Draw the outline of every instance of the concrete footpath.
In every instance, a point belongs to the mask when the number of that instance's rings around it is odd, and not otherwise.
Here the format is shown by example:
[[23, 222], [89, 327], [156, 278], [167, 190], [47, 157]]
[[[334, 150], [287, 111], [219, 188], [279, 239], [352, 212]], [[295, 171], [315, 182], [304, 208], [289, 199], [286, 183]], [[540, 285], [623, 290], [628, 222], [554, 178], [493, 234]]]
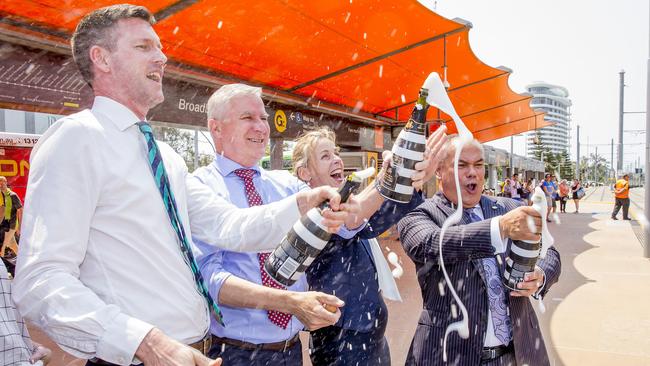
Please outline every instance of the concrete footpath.
[[[567, 204], [567, 214], [559, 214], [560, 224], [552, 223], [550, 229], [556, 240], [556, 246], [561, 254], [563, 268], [560, 280], [552, 289], [544, 300], [545, 312], [541, 311], [535, 301], [546, 344], [554, 365], [650, 365], [650, 260], [643, 257], [643, 247], [634, 232], [640, 232], [639, 222], [615, 221], [610, 219], [613, 203], [612, 194], [607, 187], [589, 188], [586, 196], [580, 203], [580, 214], [573, 214], [575, 207], [572, 201]], [[397, 253], [406, 273], [397, 280], [404, 302], [389, 302], [389, 320], [387, 335], [391, 348], [392, 365], [403, 365], [420, 312], [422, 303], [413, 265], [394, 237], [381, 239], [381, 248]], [[56, 366], [85, 364], [58, 350], [40, 331], [32, 330], [34, 338], [38, 341], [44, 341], [56, 351], [51, 365]], [[641, 202], [635, 202], [644, 195], [642, 189], [636, 189], [632, 195], [632, 217], [639, 217]], [[308, 361], [308, 349], [304, 347], [304, 359]], [[303, 342], [308, 338], [303, 334]]]
[[[641, 231], [638, 221], [615, 221], [610, 219], [613, 206], [613, 196], [607, 187], [589, 188], [585, 197], [580, 203], [580, 213], [574, 214], [575, 206], [572, 200], [567, 205], [567, 213], [558, 214], [561, 224], [550, 223], [550, 229], [562, 258], [562, 272], [559, 282], [555, 284], [544, 300], [545, 312], [541, 311], [537, 301], [532, 301], [537, 312], [553, 365], [650, 365], [650, 260], [643, 257], [643, 249], [635, 233]], [[405, 274], [398, 282], [404, 303], [389, 302], [389, 322], [387, 333], [390, 345], [393, 365], [403, 365], [418, 318], [422, 302], [413, 266], [396, 241], [384, 240], [382, 247], [388, 247], [397, 253], [404, 264]], [[641, 214], [637, 201], [643, 194], [642, 189], [634, 189], [632, 196], [631, 213], [633, 218]]]

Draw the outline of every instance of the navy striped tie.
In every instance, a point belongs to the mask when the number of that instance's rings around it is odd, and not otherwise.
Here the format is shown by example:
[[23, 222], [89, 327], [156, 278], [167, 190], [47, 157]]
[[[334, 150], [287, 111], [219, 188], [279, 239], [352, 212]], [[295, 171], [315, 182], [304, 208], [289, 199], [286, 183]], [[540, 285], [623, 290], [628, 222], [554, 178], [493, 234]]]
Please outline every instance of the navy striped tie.
[[[501, 280], [497, 262], [495, 256], [481, 259], [485, 273], [486, 289], [488, 297], [489, 307], [491, 314], [494, 333], [498, 340], [505, 345], [509, 344], [512, 338], [512, 324], [509, 315], [508, 306], [506, 300], [506, 292]], [[471, 222], [479, 222], [483, 220], [479, 215], [474, 212], [474, 208], [464, 210], [469, 216]]]
[[137, 125], [144, 136], [147, 144], [148, 152], [148, 158], [154, 179], [160, 193], [172, 226], [177, 235], [184, 260], [191, 270], [199, 291], [206, 299], [210, 307], [214, 312], [215, 319], [223, 326], [224, 325], [221, 311], [210, 295], [194, 258], [184, 229], [180, 218], [173, 193], [171, 189], [169, 181], [151, 126], [146, 122], [139, 122]]

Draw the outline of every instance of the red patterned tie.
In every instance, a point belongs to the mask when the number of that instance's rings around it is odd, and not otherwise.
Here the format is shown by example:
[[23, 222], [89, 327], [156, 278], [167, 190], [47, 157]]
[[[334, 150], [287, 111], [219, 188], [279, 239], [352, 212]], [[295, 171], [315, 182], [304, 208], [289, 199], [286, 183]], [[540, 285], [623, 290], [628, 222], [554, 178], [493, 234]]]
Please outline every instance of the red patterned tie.
[[[263, 204], [262, 200], [253, 183], [253, 177], [255, 174], [255, 170], [251, 169], [237, 169], [233, 172], [244, 182], [245, 192], [249, 206], [257, 206]], [[286, 287], [278, 283], [271, 278], [269, 276], [263, 268], [265, 261], [270, 254], [271, 253], [258, 253], [258, 257], [262, 282], [264, 286], [273, 288], [286, 290]], [[274, 324], [286, 330], [286, 328], [291, 318], [291, 314], [284, 313], [276, 311], [267, 311], [268, 319]]]

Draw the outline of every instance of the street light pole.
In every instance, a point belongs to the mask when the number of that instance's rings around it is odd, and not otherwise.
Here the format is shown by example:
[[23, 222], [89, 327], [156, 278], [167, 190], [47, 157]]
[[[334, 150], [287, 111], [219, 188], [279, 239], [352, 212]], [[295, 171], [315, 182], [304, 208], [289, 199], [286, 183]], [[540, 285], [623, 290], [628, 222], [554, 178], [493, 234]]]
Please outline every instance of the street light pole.
[[576, 147], [577, 145], [577, 150], [576, 157], [577, 155], [576, 162], [576, 179], [580, 180], [580, 132], [580, 127], [581, 126], [577, 125], [577, 140]]
[[598, 183], [598, 166], [597, 168], [598, 162], [598, 146], [596, 146], [596, 155], [594, 159], [594, 182]]
[[[650, 113], [650, 46], [649, 48], [649, 54], [647, 64], [647, 83], [646, 116], [646, 133], [645, 156], [645, 167], [644, 171], [645, 177], [645, 183], [644, 187], [645, 193], [645, 200], [644, 211], [646, 220], [642, 224], [644, 228], [645, 236], [644, 256], [650, 259], [650, 224], [647, 219], [650, 218], [650, 192], [647, 191], [650, 189]], [[649, 28], [649, 47], [650, 45], [650, 26]], [[649, 13], [649, 20], [650, 18], [650, 11]]]
[[612, 137], [611, 142], [611, 153], [610, 166], [614, 181], [616, 180], [614, 166], [614, 140]]
[[617, 171], [622, 171], [623, 167], [623, 133], [624, 99], [624, 77], [625, 71], [623, 70], [618, 74], [620, 75], [619, 92], [619, 133], [618, 156]]
[[514, 135], [511, 135], [510, 142], [510, 162], [509, 160], [510, 172], [509, 177], [513, 177], [511, 176], [514, 175], [514, 171], [513, 160], [514, 162], [513, 155], [513, 147]]

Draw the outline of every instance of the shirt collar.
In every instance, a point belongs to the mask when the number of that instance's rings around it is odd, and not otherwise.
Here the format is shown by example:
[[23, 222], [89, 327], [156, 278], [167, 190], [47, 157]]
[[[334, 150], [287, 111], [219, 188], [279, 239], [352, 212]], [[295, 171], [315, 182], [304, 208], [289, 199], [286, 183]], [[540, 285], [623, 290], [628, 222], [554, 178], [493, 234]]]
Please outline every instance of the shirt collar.
[[259, 174], [261, 174], [261, 170], [258, 164], [251, 167], [245, 167], [224, 156], [220, 154], [216, 154], [213, 163], [216, 169], [222, 176], [226, 176], [232, 173], [237, 169], [251, 169], [255, 170]]
[[141, 121], [131, 110], [122, 104], [110, 98], [101, 96], [96, 96], [93, 103], [92, 111], [102, 114], [105, 118], [109, 120], [121, 131], [125, 130], [136, 123]]

